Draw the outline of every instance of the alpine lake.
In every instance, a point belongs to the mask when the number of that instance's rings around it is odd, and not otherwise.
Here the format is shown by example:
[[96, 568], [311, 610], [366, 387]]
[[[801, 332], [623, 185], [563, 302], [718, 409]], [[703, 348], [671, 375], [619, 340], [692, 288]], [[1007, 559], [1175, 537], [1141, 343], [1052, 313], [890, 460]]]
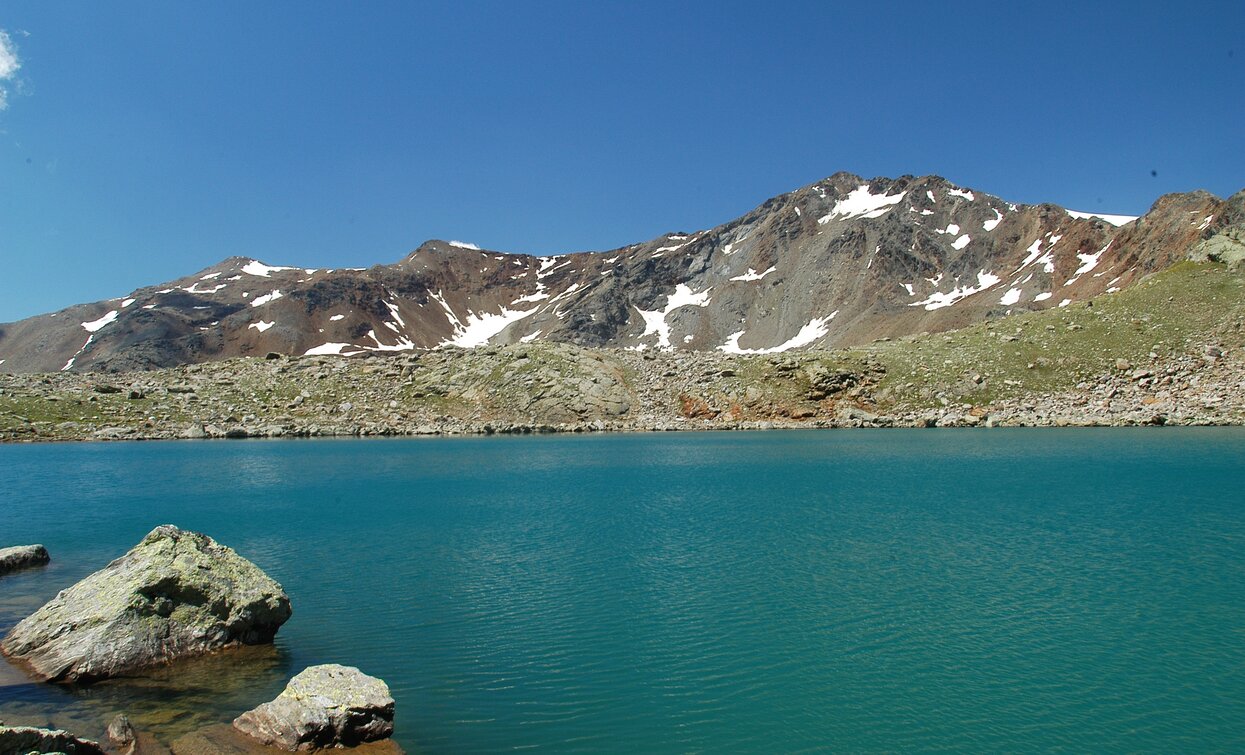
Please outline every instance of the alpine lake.
[[59, 726], [95, 739], [116, 711], [163, 740], [231, 718], [277, 695], [291, 676], [311, 664], [340, 662], [386, 680], [396, 701], [396, 740], [409, 752], [602, 752], [998, 751], [1168, 752], [1245, 750], [1245, 429], [1236, 428], [813, 431], [445, 438], [46, 444], [0, 446], [0, 546], [44, 543], [52, 564], [0, 578], [0, 633], [62, 590], [120, 556], [159, 523], [204, 532], [254, 562], [285, 587], [295, 612], [272, 646], [230, 651], [79, 689], [30, 682], [19, 670], [0, 661], [0, 721]]

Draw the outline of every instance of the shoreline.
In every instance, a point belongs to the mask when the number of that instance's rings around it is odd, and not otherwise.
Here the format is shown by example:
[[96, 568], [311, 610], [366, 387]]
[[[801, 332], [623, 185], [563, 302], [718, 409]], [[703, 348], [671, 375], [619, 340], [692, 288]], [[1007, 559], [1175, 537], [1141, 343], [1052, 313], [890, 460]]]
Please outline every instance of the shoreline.
[[[971, 395], [948, 397], [945, 390], [933, 392], [935, 405], [915, 406], [899, 397], [886, 368], [869, 355], [811, 352], [779, 357], [733, 357], [715, 354], [621, 354], [556, 345], [539, 347], [502, 347], [467, 353], [433, 352], [424, 355], [362, 359], [324, 357], [232, 360], [147, 373], [0, 375], [0, 443], [350, 437], [449, 437], [499, 435], [886, 428], [1019, 427], [1245, 426], [1245, 362], [1239, 349], [1168, 360], [1153, 359], [1143, 368], [1124, 363], [1064, 390], [1046, 393], [1015, 390], [993, 399], [970, 392], [989, 388], [990, 379], [975, 375], [965, 380]], [[555, 373], [534, 379], [513, 368], [516, 362], [531, 362], [533, 371]]]

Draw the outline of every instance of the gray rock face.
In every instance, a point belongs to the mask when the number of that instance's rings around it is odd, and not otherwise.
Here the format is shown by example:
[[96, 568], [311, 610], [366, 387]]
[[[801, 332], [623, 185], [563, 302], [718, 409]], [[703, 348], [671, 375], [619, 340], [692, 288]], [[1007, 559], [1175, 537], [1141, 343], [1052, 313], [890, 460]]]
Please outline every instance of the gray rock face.
[[19, 546], [0, 549], [0, 575], [26, 568], [46, 564], [51, 560], [44, 545], [33, 545]]
[[390, 737], [393, 730], [394, 701], [387, 686], [382, 680], [364, 674], [356, 668], [329, 664], [310, 667], [295, 676], [277, 698], [239, 716], [232, 724], [236, 729], [265, 744], [292, 751], [328, 747], [353, 746]]
[[29, 727], [14, 727], [0, 726], [0, 753], [19, 753], [23, 755], [30, 753], [64, 753], [64, 755], [105, 755], [105, 752], [98, 743], [88, 740], [80, 739], [65, 731], [44, 729]]
[[84, 683], [125, 673], [182, 657], [199, 655], [225, 647], [269, 642], [291, 613], [290, 602], [280, 586], [250, 562], [206, 536], [162, 524], [125, 555], [61, 593], [15, 627], [0, 644], [0, 650], [41, 680]]

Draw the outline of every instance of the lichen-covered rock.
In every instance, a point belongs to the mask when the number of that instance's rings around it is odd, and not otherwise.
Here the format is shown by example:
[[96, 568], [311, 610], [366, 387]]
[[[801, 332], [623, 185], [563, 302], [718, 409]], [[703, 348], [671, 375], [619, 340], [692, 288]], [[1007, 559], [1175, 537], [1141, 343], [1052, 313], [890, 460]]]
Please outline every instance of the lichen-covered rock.
[[332, 664], [309, 667], [294, 677], [276, 699], [243, 714], [233, 721], [233, 726], [243, 733], [265, 744], [292, 751], [329, 747], [353, 746], [390, 737], [393, 730], [394, 701], [386, 684], [381, 680], [364, 674], [356, 668]]
[[198, 655], [234, 645], [268, 643], [291, 614], [290, 602], [280, 586], [249, 561], [204, 535], [162, 524], [125, 555], [66, 590], [16, 626], [0, 644], [0, 651], [26, 667], [35, 677], [47, 681], [84, 683], [125, 673], [182, 657]]
[[25, 727], [16, 727], [0, 726], [0, 753], [11, 753], [25, 755], [29, 753], [62, 753], [66, 755], [105, 755], [105, 752], [99, 744], [90, 740], [80, 739], [65, 731]]
[[26, 568], [46, 564], [51, 560], [45, 546], [37, 544], [4, 548], [0, 548], [0, 575]]

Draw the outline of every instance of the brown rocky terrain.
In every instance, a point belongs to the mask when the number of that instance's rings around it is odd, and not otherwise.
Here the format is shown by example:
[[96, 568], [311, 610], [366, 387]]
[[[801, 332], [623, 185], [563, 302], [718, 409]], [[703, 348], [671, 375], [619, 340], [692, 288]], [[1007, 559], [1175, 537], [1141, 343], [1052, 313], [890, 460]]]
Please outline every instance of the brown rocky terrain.
[[66, 372], [0, 375], [0, 439], [17, 440], [400, 435], [616, 430], [624, 431], [848, 426], [1242, 424], [1245, 416], [1245, 272], [1222, 264], [1185, 262], [1123, 291], [1069, 307], [1001, 317], [956, 331], [883, 339], [849, 349], [746, 355], [707, 351], [592, 349], [554, 342], [341, 356], [253, 357], [129, 373]]
[[115, 300], [86, 304], [0, 326], [0, 371], [15, 373], [151, 370], [244, 357], [386, 354], [418, 355], [432, 348], [498, 346], [548, 342], [594, 348], [765, 355], [809, 348], [821, 350], [865, 345], [875, 339], [951, 330], [1007, 315], [1063, 307], [1126, 288], [1185, 257], [1232, 259], [1245, 250], [1245, 192], [1223, 200], [1202, 192], [1164, 196], [1140, 219], [1093, 217], [1049, 205], [1019, 205], [930, 176], [869, 179], [843, 173], [767, 201], [744, 216], [712, 229], [664, 236], [617, 250], [543, 257], [480, 250], [459, 242], [429, 241], [395, 264], [359, 270], [324, 270], [274, 266], [235, 257], [176, 281], [139, 289]]

